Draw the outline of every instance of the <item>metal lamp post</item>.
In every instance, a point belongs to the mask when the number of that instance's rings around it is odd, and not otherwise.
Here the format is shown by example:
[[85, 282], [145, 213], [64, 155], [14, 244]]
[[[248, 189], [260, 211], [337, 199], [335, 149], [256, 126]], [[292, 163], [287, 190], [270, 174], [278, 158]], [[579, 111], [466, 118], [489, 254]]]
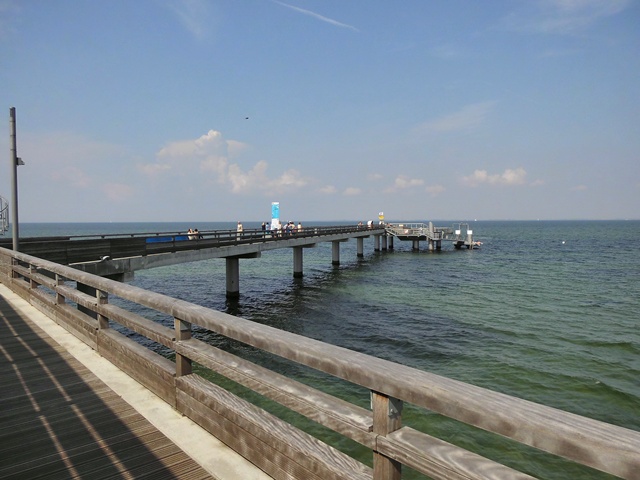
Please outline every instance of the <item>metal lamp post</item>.
[[15, 107], [10, 107], [10, 134], [11, 152], [10, 154], [12, 182], [12, 196], [11, 209], [13, 250], [18, 251], [19, 249], [19, 231], [18, 208], [18, 194], [17, 167], [20, 165], [24, 165], [24, 163], [17, 155], [16, 130], [16, 118]]

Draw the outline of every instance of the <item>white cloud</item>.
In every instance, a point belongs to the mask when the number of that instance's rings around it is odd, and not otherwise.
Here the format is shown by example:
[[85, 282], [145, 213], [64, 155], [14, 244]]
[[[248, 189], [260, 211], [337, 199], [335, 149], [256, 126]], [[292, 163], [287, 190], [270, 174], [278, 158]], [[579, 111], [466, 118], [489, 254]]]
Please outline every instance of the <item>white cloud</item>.
[[238, 141], [232, 140], [228, 140], [226, 141], [229, 157], [233, 158], [238, 156], [248, 149], [248, 145], [244, 143]]
[[346, 196], [354, 196], [358, 195], [362, 193], [362, 191], [360, 188], [356, 187], [349, 187], [345, 189], [343, 193]]
[[266, 174], [268, 166], [267, 162], [263, 161], [259, 161], [251, 170], [245, 172], [236, 164], [229, 165], [227, 176], [233, 193], [245, 193], [251, 191], [282, 192], [286, 190], [297, 189], [306, 186], [309, 181], [302, 177], [298, 171], [290, 169], [286, 171], [278, 177], [270, 180]]
[[167, 164], [162, 164], [156, 163], [158, 164], [141, 164], [137, 165], [137, 169], [142, 173], [147, 176], [152, 177], [162, 174], [162, 173], [171, 169], [171, 166]]
[[485, 170], [475, 170], [472, 175], [463, 177], [461, 183], [474, 187], [482, 184], [511, 186], [516, 185], [521, 185], [525, 183], [526, 171], [521, 167], [515, 169], [506, 169], [502, 174], [490, 174]]
[[383, 179], [383, 175], [378, 173], [371, 173], [366, 176], [368, 181], [377, 181]]
[[280, 176], [271, 179], [267, 172], [269, 164], [265, 161], [259, 161], [250, 169], [243, 168], [240, 164], [231, 162], [230, 159], [239, 156], [248, 149], [248, 145], [238, 141], [224, 139], [222, 132], [211, 130], [205, 134], [194, 140], [183, 140], [170, 143], [161, 149], [156, 155], [158, 162], [139, 166], [139, 170], [148, 176], [169, 175], [173, 176], [177, 175], [202, 178], [209, 178], [218, 183], [227, 185], [232, 193], [239, 193], [273, 191], [280, 192], [286, 190], [299, 189], [309, 184], [310, 180], [301, 175], [298, 171], [292, 169], [284, 171]]
[[201, 160], [200, 165], [200, 169], [204, 172], [210, 171], [217, 174], [217, 179], [219, 183], [224, 183], [226, 178], [226, 174], [229, 163], [227, 158], [223, 156], [214, 155], [210, 155]]
[[245, 173], [237, 164], [230, 165], [228, 169], [228, 180], [231, 185], [231, 191], [235, 193], [258, 188], [267, 181], [265, 173], [267, 166], [266, 162], [261, 161], [257, 163], [252, 169]]
[[408, 177], [404, 175], [398, 175], [395, 180], [392, 186], [385, 189], [385, 193], [389, 193], [405, 191], [412, 188], [417, 187], [424, 185], [424, 180], [420, 179], [415, 179]]
[[427, 186], [425, 189], [426, 192], [430, 194], [430, 196], [435, 197], [446, 191], [445, 187], [441, 185], [434, 185], [430, 186]]
[[323, 194], [335, 194], [337, 191], [336, 187], [332, 185], [327, 185], [319, 189], [319, 192]]
[[225, 157], [229, 155], [230, 143], [233, 143], [233, 148], [237, 151], [239, 142], [224, 140], [221, 132], [213, 130], [210, 131], [194, 140], [185, 140], [173, 142], [164, 147], [157, 153], [157, 157], [162, 158], [176, 158], [181, 159], [187, 156], [204, 156], [212, 154], [223, 154]]
[[496, 103], [492, 101], [488, 101], [469, 105], [456, 112], [444, 116], [434, 120], [423, 123], [416, 128], [416, 131], [420, 133], [439, 133], [466, 130], [480, 125]]
[[270, 187], [277, 189], [275, 190], [286, 188], [300, 188], [305, 186], [309, 183], [308, 179], [302, 177], [300, 173], [297, 170], [291, 169], [286, 171], [279, 177], [270, 182]]

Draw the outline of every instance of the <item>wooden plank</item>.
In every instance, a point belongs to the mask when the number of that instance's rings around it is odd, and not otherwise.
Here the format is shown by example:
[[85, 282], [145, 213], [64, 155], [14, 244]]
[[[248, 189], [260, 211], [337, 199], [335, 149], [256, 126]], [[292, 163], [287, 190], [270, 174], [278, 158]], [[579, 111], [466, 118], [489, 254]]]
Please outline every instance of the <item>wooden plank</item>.
[[55, 292], [63, 296], [67, 301], [75, 303], [84, 307], [90, 310], [95, 311], [98, 303], [96, 297], [80, 291], [68, 285], [59, 285], [54, 288]]
[[94, 348], [96, 343], [97, 321], [86, 315], [70, 305], [66, 304], [60, 304], [56, 305], [54, 296], [41, 289], [30, 289], [24, 281], [19, 281], [11, 284], [16, 287], [14, 291], [47, 316], [55, 321], [84, 342]]
[[96, 305], [96, 311], [100, 314], [153, 341], [161, 344], [174, 350], [175, 330], [111, 304]]
[[31, 278], [31, 279], [39, 285], [41, 285], [51, 290], [55, 288], [56, 283], [55, 279], [36, 272], [26, 274]]
[[534, 480], [534, 477], [525, 474], [451, 444], [408, 427], [404, 427], [386, 436], [378, 436], [377, 450], [381, 453], [421, 472], [433, 478], [445, 478], [453, 480]]
[[[90, 317], [71, 305], [67, 304], [62, 304], [55, 306], [54, 315], [49, 315], [53, 320], [95, 350], [97, 347], [97, 338], [98, 324], [97, 320]], [[32, 302], [34, 306], [38, 307], [38, 303]]]
[[157, 395], [171, 405], [176, 406], [174, 381], [175, 375], [175, 363], [151, 351], [138, 343], [111, 329], [101, 329], [98, 334], [97, 351], [103, 356]]
[[[401, 427], [402, 411], [403, 406], [401, 401], [389, 397], [378, 392], [372, 392], [372, 406], [374, 423], [373, 428], [374, 433], [379, 437], [383, 437], [400, 428]], [[396, 460], [382, 453], [377, 447], [374, 450], [374, 479], [379, 480], [401, 480], [402, 464]]]
[[232, 380], [305, 416], [310, 419], [368, 447], [373, 448], [375, 441], [375, 436], [371, 434], [373, 427], [372, 412], [325, 393], [212, 346], [193, 338], [189, 340], [176, 342], [175, 346], [176, 352], [201, 364]]
[[299, 479], [312, 480], [323, 480], [323, 478], [295, 463], [291, 462], [270, 444], [252, 436], [252, 432], [247, 431], [215, 412], [206, 408], [202, 404], [179, 390], [177, 394], [179, 409], [183, 414], [194, 421], [221, 441], [273, 478], [279, 480], [295, 480]]
[[[258, 466], [263, 467], [259, 462], [264, 461], [264, 448], [269, 445], [272, 450], [270, 458], [278, 462], [281, 469], [291, 471], [300, 468], [312, 472], [324, 480], [372, 480], [372, 469], [359, 462], [269, 413], [213, 384], [195, 375], [176, 378], [176, 386], [179, 392], [179, 400], [178, 409], [184, 413], [184, 407], [188, 406], [197, 423], [213, 418], [228, 430], [224, 442], [233, 442], [233, 448]], [[220, 430], [211, 432], [220, 438]]]

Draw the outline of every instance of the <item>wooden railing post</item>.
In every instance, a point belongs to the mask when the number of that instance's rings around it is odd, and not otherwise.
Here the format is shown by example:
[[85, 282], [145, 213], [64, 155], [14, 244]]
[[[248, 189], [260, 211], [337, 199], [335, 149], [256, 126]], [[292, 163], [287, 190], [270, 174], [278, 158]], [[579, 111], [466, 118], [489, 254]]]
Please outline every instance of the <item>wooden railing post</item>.
[[[380, 436], [384, 436], [400, 428], [402, 423], [402, 413], [403, 403], [402, 401], [374, 391], [371, 391], [371, 401], [373, 413], [373, 433]], [[374, 467], [373, 480], [400, 480], [402, 475], [401, 470], [402, 465], [398, 462], [390, 458], [385, 456], [374, 450]]]
[[[174, 317], [175, 337], [176, 341], [191, 339], [191, 323]], [[176, 352], [176, 378], [184, 375], [188, 375], [192, 373], [192, 360]]]
[[[98, 305], [103, 305], [108, 303], [108, 292], [106, 292], [96, 289], [96, 297]], [[96, 312], [99, 326], [99, 329], [105, 329], [109, 328], [109, 322], [108, 318]]]
[[[56, 291], [55, 299], [56, 305], [64, 305], [66, 302], [66, 298], [62, 295]], [[65, 281], [65, 278], [58, 274], [55, 274], [55, 278], [56, 286], [63, 286]]]
[[32, 264], [29, 264], [29, 271], [30, 277], [29, 281], [31, 290], [32, 289], [36, 289], [38, 286], [37, 282], [33, 279], [33, 275], [37, 273], [37, 267]]

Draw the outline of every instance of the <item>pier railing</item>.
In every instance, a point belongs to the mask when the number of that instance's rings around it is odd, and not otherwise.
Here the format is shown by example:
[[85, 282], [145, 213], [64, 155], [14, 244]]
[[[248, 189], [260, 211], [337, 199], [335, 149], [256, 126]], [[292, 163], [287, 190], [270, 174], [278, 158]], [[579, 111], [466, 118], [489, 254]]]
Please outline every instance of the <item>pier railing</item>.
[[[521, 479], [533, 477], [402, 424], [404, 404], [411, 404], [424, 413], [432, 411], [532, 447], [623, 478], [636, 478], [640, 469], [640, 432], [590, 419], [293, 334], [176, 299], [92, 275], [28, 255], [0, 248], [0, 281], [152, 391], [275, 478], [400, 480], [403, 464], [434, 479]], [[212, 346], [192, 336], [193, 326], [205, 329], [370, 390], [371, 409], [357, 406]], [[209, 369], [372, 450], [373, 469], [195, 373], [201, 368]], [[115, 297], [174, 318], [174, 328], [169, 328], [111, 302]], [[175, 354], [175, 362], [116, 331], [117, 324], [137, 333], [156, 345], [163, 345]]]
[[[274, 242], [294, 238], [307, 238], [366, 231], [368, 230], [380, 232], [385, 226], [375, 225], [371, 227], [356, 225], [338, 225], [334, 226], [307, 226], [290, 232], [255, 229], [246, 229], [241, 232], [234, 230], [205, 230], [196, 234], [178, 231], [130, 233], [126, 234], [106, 234], [24, 238], [20, 238], [20, 251], [41, 258], [65, 265], [86, 262], [94, 262], [106, 257], [114, 259], [136, 256], [144, 256], [195, 250], [201, 250], [234, 245], [263, 242]], [[0, 240], [0, 247], [11, 248], [11, 239]]]

